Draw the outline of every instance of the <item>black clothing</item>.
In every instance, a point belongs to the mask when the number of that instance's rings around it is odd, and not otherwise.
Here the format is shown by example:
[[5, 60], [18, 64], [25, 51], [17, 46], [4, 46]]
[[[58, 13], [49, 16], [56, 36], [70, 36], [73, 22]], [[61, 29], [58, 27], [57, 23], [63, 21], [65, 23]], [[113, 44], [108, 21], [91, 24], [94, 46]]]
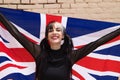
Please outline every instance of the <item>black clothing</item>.
[[62, 51], [60, 50], [50, 50], [51, 52], [47, 55], [49, 55], [47, 59], [48, 59], [47, 63], [48, 61], [47, 68], [46, 66], [44, 73], [43, 71], [43, 75], [41, 79], [44, 80], [70, 80], [70, 75], [69, 74], [70, 72], [69, 67], [66, 61], [67, 61], [66, 58], [67, 60], [66, 56], [67, 58], [66, 54], [59, 53]]
[[[40, 46], [31, 42], [25, 37], [21, 34], [20, 33], [18, 30], [1, 15], [0, 16], [0, 22], [2, 22], [6, 27], [9, 32], [24, 46], [31, 54], [34, 58], [36, 62], [37, 68], [36, 72], [38, 79], [39, 80], [70, 80], [71, 70], [71, 68], [74, 63], [84, 57], [90, 53], [98, 47], [103, 44], [114, 38], [119, 35], [120, 35], [120, 28], [115, 31], [112, 32], [95, 41], [88, 44], [80, 49], [76, 50], [73, 50], [70, 55], [71, 55], [70, 57], [72, 65], [71, 66], [69, 60], [69, 59], [65, 53], [61, 53], [61, 50], [53, 51], [55, 50], [50, 50], [50, 52], [48, 52], [47, 57], [43, 58], [40, 55], [41, 52], [45, 52], [43, 51], [41, 51]], [[44, 64], [45, 61], [47, 64], [47, 66], [42, 66], [43, 70], [42, 74], [39, 69], [40, 67], [41, 69], [41, 65]]]

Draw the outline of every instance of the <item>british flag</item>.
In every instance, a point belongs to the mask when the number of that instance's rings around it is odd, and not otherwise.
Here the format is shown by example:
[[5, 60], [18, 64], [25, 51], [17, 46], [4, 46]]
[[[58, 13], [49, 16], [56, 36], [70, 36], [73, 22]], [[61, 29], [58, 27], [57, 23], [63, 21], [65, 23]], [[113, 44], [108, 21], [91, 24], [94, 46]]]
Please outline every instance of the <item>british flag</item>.
[[[47, 23], [53, 20], [57, 21], [62, 23], [66, 29], [67, 33], [69, 34], [73, 41], [75, 49], [80, 48], [80, 47], [97, 39], [110, 32], [115, 30], [119, 27], [120, 23], [107, 22], [103, 21], [90, 20], [77, 18], [53, 15], [49, 14], [45, 14], [30, 12], [19, 10], [4, 8], [0, 8], [0, 13], [2, 13], [13, 25], [17, 27], [19, 31], [29, 38], [29, 39], [37, 44], [40, 44], [40, 42], [44, 37], [45, 30], [46, 26]], [[117, 80], [120, 75], [120, 35], [112, 40], [98, 48], [84, 58], [80, 60], [73, 66], [72, 75], [73, 80]], [[0, 21], [0, 80], [35, 80], [35, 66], [36, 68], [35, 62], [33, 58], [27, 50], [23, 48], [23, 46], [14, 38], [12, 36], [5, 28], [3, 24]]]

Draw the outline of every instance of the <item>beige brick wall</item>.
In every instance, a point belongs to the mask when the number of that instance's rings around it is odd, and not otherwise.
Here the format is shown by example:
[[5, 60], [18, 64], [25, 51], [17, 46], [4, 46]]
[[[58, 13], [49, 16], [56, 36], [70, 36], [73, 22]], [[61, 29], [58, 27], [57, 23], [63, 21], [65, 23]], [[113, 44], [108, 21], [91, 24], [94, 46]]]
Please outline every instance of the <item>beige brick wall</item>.
[[120, 24], [120, 0], [0, 0], [0, 7], [10, 8], [17, 9], [22, 9], [26, 11], [29, 11], [41, 13], [45, 13], [58, 15], [65, 16], [81, 18], [87, 19], [98, 20], [114, 22], [119, 22]]

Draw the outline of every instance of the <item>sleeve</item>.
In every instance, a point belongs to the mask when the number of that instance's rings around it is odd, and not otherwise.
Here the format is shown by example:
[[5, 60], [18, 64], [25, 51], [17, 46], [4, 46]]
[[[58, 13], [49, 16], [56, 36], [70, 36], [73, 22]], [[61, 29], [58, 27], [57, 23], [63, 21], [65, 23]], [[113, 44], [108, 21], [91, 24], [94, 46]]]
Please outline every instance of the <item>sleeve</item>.
[[[8, 21], [5, 17], [6, 16], [3, 16], [0, 12], [0, 21], [11, 34], [14, 38], [16, 38], [23, 46], [25, 48], [31, 53], [33, 57], [36, 57], [37, 54], [33, 54], [35, 53], [35, 49], [37, 49], [39, 52], [38, 48], [38, 45], [36, 45], [27, 39], [24, 35], [19, 32], [17, 28]], [[36, 53], [38, 53], [37, 51]]]
[[111, 40], [116, 37], [120, 35], [120, 28], [116, 30], [110, 33], [109, 33], [106, 35], [93, 42], [90, 43], [79, 49], [75, 50], [74, 49], [71, 55], [73, 64], [74, 63], [80, 59], [84, 57], [100, 46]]

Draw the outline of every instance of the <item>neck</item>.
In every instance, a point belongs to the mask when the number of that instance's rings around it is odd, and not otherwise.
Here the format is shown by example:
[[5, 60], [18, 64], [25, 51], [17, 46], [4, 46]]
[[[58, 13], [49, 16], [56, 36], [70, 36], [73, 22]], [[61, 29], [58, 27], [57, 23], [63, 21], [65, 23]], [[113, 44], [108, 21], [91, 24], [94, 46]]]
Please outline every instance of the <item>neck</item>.
[[59, 50], [61, 47], [61, 45], [59, 44], [53, 44], [50, 46], [52, 50]]

